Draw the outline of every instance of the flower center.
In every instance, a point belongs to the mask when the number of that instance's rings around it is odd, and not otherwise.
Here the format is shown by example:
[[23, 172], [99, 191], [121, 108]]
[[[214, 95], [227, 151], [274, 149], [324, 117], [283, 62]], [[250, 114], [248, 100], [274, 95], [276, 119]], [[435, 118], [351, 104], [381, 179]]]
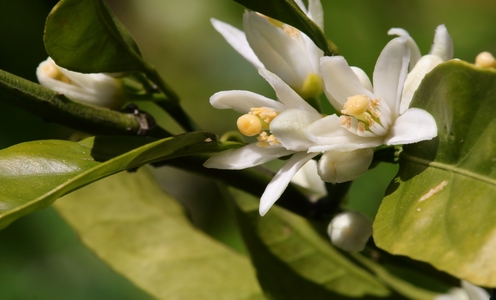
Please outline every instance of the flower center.
[[370, 131], [370, 127], [377, 123], [381, 124], [379, 119], [380, 115], [378, 108], [381, 99], [371, 99], [364, 95], [356, 95], [347, 98], [347, 101], [341, 111], [342, 115], [340, 117], [340, 125], [348, 129], [351, 127], [353, 118], [357, 119], [357, 131], [363, 132], [367, 130]]
[[237, 123], [238, 130], [245, 136], [253, 136], [258, 135], [257, 139], [258, 141], [257, 146], [264, 147], [275, 145], [280, 143], [275, 137], [274, 135], [270, 133], [269, 126], [272, 120], [280, 113], [272, 109], [264, 107], [258, 108], [251, 108], [249, 113], [242, 116], [238, 118]]
[[60, 72], [60, 71], [56, 66], [49, 64], [48, 64], [43, 67], [43, 69], [44, 71], [47, 76], [53, 79], [64, 82], [70, 84], [71, 84], [71, 80]]

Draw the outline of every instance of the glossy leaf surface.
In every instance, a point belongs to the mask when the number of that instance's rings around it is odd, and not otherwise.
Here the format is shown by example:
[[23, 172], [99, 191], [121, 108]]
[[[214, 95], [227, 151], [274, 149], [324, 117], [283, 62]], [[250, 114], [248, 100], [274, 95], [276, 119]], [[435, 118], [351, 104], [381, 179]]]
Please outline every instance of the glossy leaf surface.
[[89, 138], [80, 142], [75, 142], [56, 140], [37, 141], [24, 143], [7, 148], [0, 151], [0, 228], [3, 228], [19, 217], [43, 208], [53, 203], [57, 198], [92, 182], [121, 171], [136, 168], [145, 164], [193, 154], [214, 152], [225, 148], [217, 142], [214, 135], [202, 132], [195, 132], [157, 141], [152, 139], [132, 137], [103, 137]]
[[137, 173], [121, 173], [99, 181], [66, 196], [55, 204], [57, 210], [79, 234], [84, 244], [91, 249], [104, 261], [135, 284], [158, 299], [227, 299], [264, 299], [259, 288], [251, 265], [248, 258], [215, 241], [192, 226], [182, 206], [163, 191], [148, 171], [141, 168]]
[[426, 262], [455, 276], [483, 286], [496, 286], [496, 260], [494, 254], [496, 247], [496, 103], [496, 70], [482, 69], [461, 61], [450, 61], [439, 66], [426, 76], [414, 97], [412, 106], [423, 108], [430, 112], [436, 120], [438, 129], [438, 137], [432, 140], [406, 146], [400, 157], [400, 171], [387, 190], [388, 194], [381, 205], [374, 224], [374, 237], [378, 246], [394, 254], [406, 255], [412, 258]]
[[144, 62], [136, 44], [125, 28], [115, 17], [104, 0], [61, 0], [54, 8], [46, 20], [44, 41], [46, 49], [49, 55], [61, 66], [70, 70], [83, 73], [117, 72], [132, 71], [143, 71]]

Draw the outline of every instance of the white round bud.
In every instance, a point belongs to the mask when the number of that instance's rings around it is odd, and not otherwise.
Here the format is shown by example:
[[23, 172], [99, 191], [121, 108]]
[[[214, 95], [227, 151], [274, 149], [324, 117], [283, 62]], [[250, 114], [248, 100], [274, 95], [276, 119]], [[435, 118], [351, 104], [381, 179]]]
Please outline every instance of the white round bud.
[[368, 240], [372, 234], [372, 222], [361, 214], [357, 212], [342, 212], [332, 219], [328, 226], [328, 234], [333, 245], [345, 251], [359, 251], [363, 250]]

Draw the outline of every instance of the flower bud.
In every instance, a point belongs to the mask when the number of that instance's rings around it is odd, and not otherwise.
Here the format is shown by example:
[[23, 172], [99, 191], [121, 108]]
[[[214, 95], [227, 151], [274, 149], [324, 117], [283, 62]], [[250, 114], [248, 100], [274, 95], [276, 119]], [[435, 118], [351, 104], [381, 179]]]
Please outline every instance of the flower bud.
[[361, 251], [365, 248], [366, 243], [372, 234], [372, 222], [361, 214], [357, 212], [352, 212], [350, 211], [341, 213], [334, 217], [330, 223], [327, 231], [333, 245], [345, 251]]
[[50, 57], [39, 65], [36, 72], [38, 80], [40, 84], [64, 95], [72, 100], [109, 108], [116, 109], [121, 107], [125, 100], [122, 80], [103, 73], [96, 73], [86, 74], [74, 72], [58, 66]]
[[373, 148], [367, 148], [350, 151], [341, 152], [337, 151], [328, 151], [324, 152], [318, 163], [318, 173], [323, 181], [333, 183], [340, 183], [353, 180], [364, 174], [368, 169], [372, 161], [373, 155]]

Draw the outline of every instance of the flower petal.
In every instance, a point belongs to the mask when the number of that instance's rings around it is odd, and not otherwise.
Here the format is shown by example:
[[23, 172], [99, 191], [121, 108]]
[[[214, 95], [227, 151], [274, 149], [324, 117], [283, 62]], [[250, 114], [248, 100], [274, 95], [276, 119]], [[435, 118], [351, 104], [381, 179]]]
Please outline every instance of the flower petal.
[[305, 135], [304, 129], [313, 122], [321, 118], [321, 116], [317, 113], [311, 113], [296, 109], [287, 109], [276, 117], [270, 124], [270, 129], [273, 134], [285, 149], [296, 151], [306, 151], [313, 143]]
[[410, 57], [409, 70], [412, 70], [420, 59], [421, 57], [421, 53], [419, 48], [415, 41], [411, 37], [406, 30], [405, 30], [401, 28], [392, 28], [388, 31], [388, 35], [406, 36], [408, 38], [407, 43], [407, 47], [409, 48], [410, 52]]
[[390, 41], [381, 52], [374, 69], [373, 78], [374, 92], [375, 96], [381, 98], [390, 108], [393, 121], [398, 115], [399, 108], [404, 82], [406, 79], [410, 55], [407, 45], [406, 47], [407, 37], [399, 37]]
[[361, 137], [354, 134], [340, 126], [340, 118], [335, 115], [331, 115], [316, 121], [311, 124], [305, 129], [305, 133], [308, 139], [318, 144], [318, 146], [311, 146], [307, 152], [318, 152], [330, 150], [345, 151], [351, 151], [356, 149], [376, 147], [382, 144], [382, 137]]
[[315, 202], [319, 199], [327, 195], [327, 191], [325, 186], [325, 182], [320, 178], [317, 172], [317, 162], [314, 160], [309, 160], [292, 178], [291, 182], [301, 186], [309, 191], [310, 193], [308, 196], [310, 201]]
[[435, 55], [424, 55], [419, 61], [416, 65], [414, 69], [409, 73], [405, 82], [400, 105], [400, 114], [403, 114], [409, 107], [414, 94], [417, 89], [425, 76], [428, 73], [435, 67], [439, 64], [443, 62], [441, 58]]
[[309, 18], [313, 20], [323, 31], [324, 27], [324, 13], [322, 5], [320, 0], [309, 0], [308, 14]]
[[341, 110], [346, 102], [348, 97], [360, 94], [366, 95], [370, 98], [375, 98], [373, 94], [366, 88], [362, 85], [358, 77], [349, 66], [345, 59], [341, 56], [333, 56], [331, 57], [327, 56], [321, 58], [320, 62], [322, 77], [324, 81], [326, 94], [329, 100], [336, 110]]
[[210, 19], [213, 26], [224, 38], [233, 48], [247, 60], [257, 69], [264, 68], [263, 64], [258, 58], [249, 45], [244, 32], [238, 29], [231, 25], [218, 20], [213, 18]]
[[266, 79], [269, 84], [271, 85], [276, 93], [278, 99], [285, 105], [287, 109], [296, 109], [300, 110], [305, 111], [312, 114], [320, 115], [316, 110], [303, 99], [289, 86], [275, 74], [265, 69], [259, 69], [259, 74]]
[[310, 61], [309, 56], [303, 36], [301, 32], [293, 28], [292, 34], [288, 34], [285, 30], [270, 23], [267, 17], [260, 15], [255, 12], [244, 12], [243, 25], [249, 45], [265, 67], [278, 75], [289, 85], [296, 89], [300, 89], [310, 73], [318, 74], [318, 70], [314, 70]]
[[423, 109], [415, 108], [410, 108], [397, 118], [383, 144], [389, 145], [410, 144], [425, 140], [429, 140], [437, 136], [437, 127], [436, 122], [432, 115]]
[[434, 42], [431, 48], [430, 53], [439, 57], [444, 61], [446, 61], [453, 58], [453, 43], [451, 38], [444, 24], [437, 26], [435, 33]]
[[216, 93], [210, 97], [210, 103], [214, 108], [221, 109], [232, 109], [243, 114], [249, 112], [251, 108], [261, 107], [265, 107], [272, 108], [278, 111], [282, 111], [287, 108], [283, 104], [279, 102], [249, 91], [240, 91], [234, 90], [232, 91], [223, 91]]
[[350, 67], [355, 74], [356, 74], [359, 79], [359, 80], [364, 87], [371, 92], [373, 92], [373, 87], [369, 77], [368, 76], [363, 70], [359, 68], [354, 66], [350, 66]]
[[205, 168], [226, 169], [235, 170], [248, 168], [259, 165], [272, 160], [294, 153], [293, 151], [289, 151], [281, 147], [266, 147], [266, 148], [257, 146], [256, 143], [252, 143], [237, 149], [230, 149], [216, 154], [208, 159], [203, 165]]
[[293, 177], [301, 167], [311, 159], [317, 155], [317, 153], [310, 153], [300, 152], [294, 154], [284, 165], [277, 173], [273, 178], [266, 188], [260, 200], [259, 213], [263, 217], [272, 206], [280, 197], [290, 182]]

